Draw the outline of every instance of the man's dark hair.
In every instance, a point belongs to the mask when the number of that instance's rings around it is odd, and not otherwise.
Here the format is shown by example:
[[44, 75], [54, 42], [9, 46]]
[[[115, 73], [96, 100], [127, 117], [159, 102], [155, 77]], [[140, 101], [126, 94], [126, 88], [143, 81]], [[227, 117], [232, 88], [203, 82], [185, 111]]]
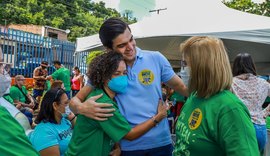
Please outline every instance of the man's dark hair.
[[131, 31], [127, 23], [118, 18], [108, 18], [101, 26], [99, 32], [99, 37], [103, 45], [104, 46], [109, 48], [112, 49], [112, 42], [115, 38], [121, 34], [128, 28], [130, 32], [132, 32]]
[[51, 90], [47, 91], [42, 100], [40, 110], [35, 121], [37, 124], [43, 121], [44, 122], [57, 123], [57, 122], [54, 115], [53, 102], [55, 102], [60, 105], [61, 100], [61, 96], [66, 93], [65, 92], [63, 89], [59, 88], [55, 88], [53, 89], [49, 89]]
[[103, 88], [104, 82], [107, 80], [111, 79], [111, 78], [113, 74], [117, 69], [120, 61], [124, 60], [122, 55], [116, 52], [109, 52], [98, 56], [92, 60], [90, 64], [89, 65], [87, 74], [92, 85], [97, 88]]
[[257, 74], [256, 70], [255, 65], [252, 58], [250, 54], [246, 53], [241, 53], [237, 55], [234, 60], [233, 67], [233, 71], [232, 69], [233, 75], [234, 76], [236, 76], [247, 73], [250, 73], [254, 75], [258, 75]]
[[55, 64], [60, 65], [61, 65], [61, 62], [57, 60], [53, 61], [54, 66]]

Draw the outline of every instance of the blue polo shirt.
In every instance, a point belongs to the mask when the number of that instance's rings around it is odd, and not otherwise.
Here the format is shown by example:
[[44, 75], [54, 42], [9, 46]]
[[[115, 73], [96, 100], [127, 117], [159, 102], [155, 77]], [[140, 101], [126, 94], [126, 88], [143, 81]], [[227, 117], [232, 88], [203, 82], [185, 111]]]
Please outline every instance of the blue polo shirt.
[[[137, 52], [135, 61], [132, 67], [128, 66], [128, 86], [126, 94], [118, 94], [116, 98], [120, 111], [124, 117], [128, 120], [129, 124], [133, 127], [139, 124], [144, 122], [149, 119], [157, 113], [158, 102], [162, 95], [161, 86], [161, 82], [166, 82], [170, 80], [175, 74], [169, 62], [160, 52], [156, 52], [143, 50], [136, 48]], [[125, 140], [121, 140], [121, 149], [124, 151], [128, 151], [149, 149], [158, 147], [165, 146], [171, 143], [169, 127], [167, 119], [165, 118], [155, 127], [139, 138], [135, 140], [131, 141]]]

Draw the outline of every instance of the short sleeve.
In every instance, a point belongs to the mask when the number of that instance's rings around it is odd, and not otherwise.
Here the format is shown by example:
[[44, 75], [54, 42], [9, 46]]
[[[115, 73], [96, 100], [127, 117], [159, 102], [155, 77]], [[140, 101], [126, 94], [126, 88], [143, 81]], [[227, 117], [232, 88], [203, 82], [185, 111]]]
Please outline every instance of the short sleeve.
[[114, 116], [113, 116], [107, 119], [109, 120], [99, 122], [103, 130], [113, 141], [117, 142], [123, 138], [131, 129], [131, 127], [127, 121], [120, 113], [118, 109], [116, 109], [115, 113], [114, 111]]
[[28, 92], [25, 86], [22, 87], [23, 92], [24, 92], [27, 96]]
[[157, 52], [155, 56], [158, 57], [154, 60], [159, 60], [159, 65], [161, 68], [161, 80], [162, 82], [166, 82], [170, 80], [175, 74], [175, 73], [172, 68], [171, 65], [167, 59], [168, 58], [166, 58], [159, 52]]
[[226, 155], [235, 156], [243, 155], [244, 156], [257, 156], [259, 155], [258, 150], [259, 152], [256, 137], [255, 130], [252, 123], [250, 118], [247, 112], [238, 108], [235, 108], [223, 114], [219, 117], [219, 123], [218, 127], [219, 131], [218, 141], [219, 143], [226, 153]]
[[49, 147], [53, 146], [58, 145], [57, 137], [56, 135], [50, 127], [46, 126], [45, 126], [36, 127], [36, 128], [34, 132], [30, 137], [30, 140], [32, 144], [37, 151], [40, 151]]
[[20, 99], [19, 94], [20, 96], [20, 91], [17, 89], [13, 87], [15, 86], [12, 86], [10, 90], [10, 97], [14, 100], [19, 100]]
[[59, 70], [57, 70], [51, 75], [54, 80], [58, 79], [59, 74]]

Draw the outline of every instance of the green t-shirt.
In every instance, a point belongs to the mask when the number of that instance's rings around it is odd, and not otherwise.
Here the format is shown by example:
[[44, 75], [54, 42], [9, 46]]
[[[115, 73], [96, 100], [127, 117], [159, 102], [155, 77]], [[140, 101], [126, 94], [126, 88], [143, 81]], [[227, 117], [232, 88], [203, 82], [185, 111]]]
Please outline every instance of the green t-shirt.
[[269, 115], [266, 119], [266, 125], [267, 129], [270, 129], [270, 117]]
[[177, 138], [175, 148], [173, 154], [176, 156], [184, 155], [185, 156], [197, 156], [201, 155], [210, 156], [259, 156], [259, 153], [255, 130], [251, 121], [248, 109], [246, 107], [236, 96], [229, 91], [223, 91], [207, 99], [198, 98], [195, 94], [191, 95], [183, 107], [176, 125], [176, 134]]
[[71, 90], [70, 79], [70, 73], [69, 69], [62, 67], [57, 70], [51, 75], [54, 80], [61, 80], [64, 84], [65, 89], [66, 91], [70, 91]]
[[176, 102], [185, 102], [185, 97], [184, 96], [179, 94], [180, 93], [174, 92], [170, 98], [170, 101], [174, 101], [172, 100], [176, 99]]
[[10, 114], [4, 107], [0, 106], [0, 120], [1, 118], [0, 124], [1, 122], [0, 131], [1, 136], [0, 145], [0, 155], [3, 156], [38, 156], [39, 154], [34, 149], [28, 139], [23, 128], [22, 127]]
[[107, 95], [104, 91], [100, 89], [95, 89], [97, 90], [92, 91], [88, 98], [103, 93], [103, 96], [96, 101], [99, 103], [109, 103], [113, 104], [113, 108], [116, 110], [113, 116], [108, 118], [108, 120], [104, 121], [97, 121], [86, 117], [82, 115], [79, 115], [76, 121], [76, 123], [70, 143], [68, 149], [66, 153], [67, 156], [90, 156], [88, 155], [95, 156], [108, 156], [115, 142], [117, 142], [125, 136], [131, 129], [130, 125], [124, 117], [120, 113], [117, 104], [111, 99]]
[[[18, 87], [14, 86], [13, 85], [10, 89], [10, 97], [14, 100], [18, 100], [23, 103], [27, 102], [26, 101], [26, 98], [23, 94]], [[26, 96], [28, 93], [28, 92], [25, 86], [22, 86], [22, 90], [25, 94]]]
[[268, 95], [265, 101], [265, 103], [270, 103], [270, 97]]
[[14, 102], [10, 95], [8, 94], [9, 95], [4, 95], [3, 98], [9, 102], [11, 104], [15, 106]]

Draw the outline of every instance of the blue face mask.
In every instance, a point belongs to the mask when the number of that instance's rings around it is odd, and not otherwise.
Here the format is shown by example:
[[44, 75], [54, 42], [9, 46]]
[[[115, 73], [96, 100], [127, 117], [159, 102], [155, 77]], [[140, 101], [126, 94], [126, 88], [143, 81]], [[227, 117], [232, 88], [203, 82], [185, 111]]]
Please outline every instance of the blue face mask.
[[110, 89], [116, 93], [121, 94], [125, 93], [127, 89], [128, 84], [128, 80], [127, 75], [122, 75], [124, 76], [120, 76], [113, 78], [109, 81], [108, 86]]
[[58, 109], [57, 111], [61, 114], [62, 118], [68, 118], [68, 117], [71, 112], [71, 109], [70, 111], [69, 106], [66, 106], [65, 109], [65, 113], [61, 113]]

